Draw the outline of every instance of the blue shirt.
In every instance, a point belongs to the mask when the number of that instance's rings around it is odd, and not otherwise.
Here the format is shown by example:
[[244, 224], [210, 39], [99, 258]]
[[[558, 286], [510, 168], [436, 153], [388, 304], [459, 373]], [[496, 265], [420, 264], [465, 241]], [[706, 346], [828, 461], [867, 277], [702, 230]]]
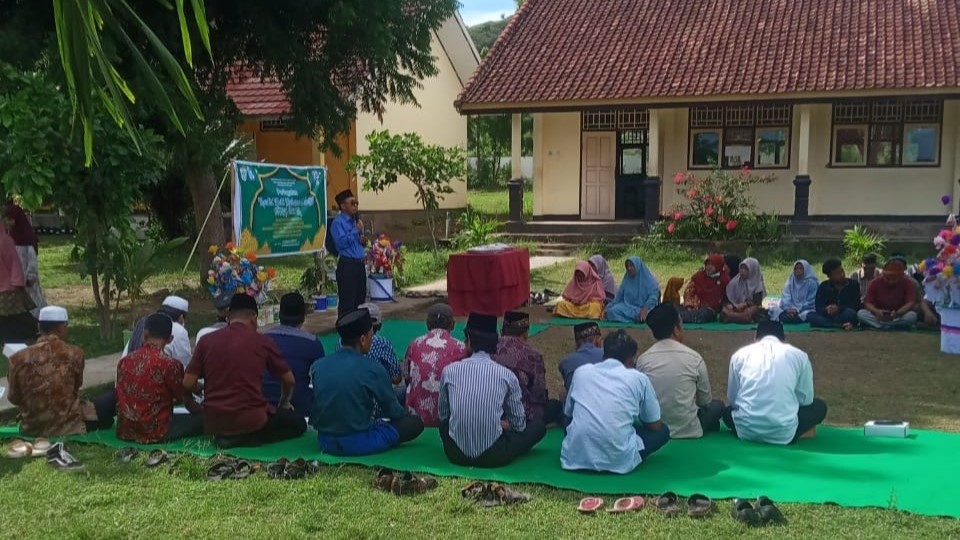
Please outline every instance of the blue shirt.
[[[311, 365], [317, 360], [325, 356], [324, 348], [314, 335], [297, 328], [280, 325], [267, 330], [264, 334], [275, 342], [281, 354], [286, 361], [295, 378], [295, 387], [291, 403], [298, 415], [305, 416], [309, 414], [312, 402], [312, 394], [309, 387], [310, 381], [309, 375]], [[265, 370], [263, 377], [262, 391], [265, 398], [275, 406], [279, 403], [281, 392], [281, 382]]]
[[647, 376], [635, 369], [627, 369], [621, 361], [608, 359], [600, 363], [583, 366], [576, 370], [564, 409], [565, 415], [572, 418], [561, 447], [561, 465], [563, 469], [601, 471], [625, 474], [636, 468], [642, 461], [640, 454], [645, 445], [635, 430], [638, 425], [660, 422], [660, 407], [655, 391]]
[[360, 242], [361, 234], [357, 228], [355, 219], [344, 212], [342, 212], [338, 217], [334, 219], [331, 225], [331, 234], [340, 257], [355, 259], [362, 259], [366, 256], [364, 249]]
[[310, 423], [320, 435], [343, 436], [367, 431], [371, 427], [375, 404], [379, 407], [384, 416], [392, 420], [399, 420], [407, 415], [397, 399], [386, 371], [377, 362], [353, 349], [345, 348], [314, 363], [310, 371], [313, 384], [313, 402], [310, 414]]
[[564, 382], [565, 389], [569, 392], [574, 373], [579, 367], [589, 364], [595, 364], [603, 361], [603, 350], [597, 347], [591, 342], [587, 342], [580, 346], [577, 351], [564, 358], [559, 364], [559, 370]]

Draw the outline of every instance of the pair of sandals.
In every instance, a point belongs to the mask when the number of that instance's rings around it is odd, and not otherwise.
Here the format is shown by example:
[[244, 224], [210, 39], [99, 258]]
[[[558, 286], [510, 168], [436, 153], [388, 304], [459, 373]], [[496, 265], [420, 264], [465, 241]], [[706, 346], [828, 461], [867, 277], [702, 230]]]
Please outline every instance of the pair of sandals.
[[787, 523], [785, 518], [772, 500], [766, 496], [760, 496], [754, 501], [740, 498], [734, 499], [732, 510], [732, 517], [737, 521], [752, 527], [768, 525], [781, 525]]
[[378, 468], [375, 472], [373, 483], [374, 487], [379, 490], [390, 492], [397, 496], [408, 495], [421, 494], [434, 489], [439, 485], [435, 478], [428, 476], [419, 476], [409, 472], [395, 471], [388, 468]]
[[529, 494], [523, 493], [512, 489], [502, 484], [494, 482], [474, 481], [461, 490], [461, 496], [465, 499], [470, 500], [483, 507], [488, 507], [526, 503], [532, 498]]
[[[625, 513], [639, 511], [645, 506], [645, 498], [641, 496], [617, 498], [613, 506], [606, 511], [609, 513]], [[604, 499], [597, 497], [588, 497], [581, 500], [578, 505], [578, 512], [585, 514], [594, 514], [603, 508], [605, 504]]]
[[253, 464], [248, 461], [232, 458], [219, 458], [208, 469], [206, 476], [206, 481], [220, 481], [225, 479], [242, 480], [256, 473], [260, 468], [259, 464]]
[[[150, 452], [144, 461], [144, 465], [149, 468], [153, 468], [170, 461], [170, 456], [165, 450], [157, 449]], [[122, 463], [130, 463], [139, 455], [139, 451], [135, 448], [131, 447], [125, 447], [118, 450], [115, 455], [116, 460]]]
[[276, 461], [267, 465], [266, 470], [268, 477], [272, 479], [287, 480], [295, 480], [300, 479], [317, 474], [321, 467], [320, 461], [314, 460], [309, 462], [302, 458], [299, 458], [291, 461], [286, 458], [281, 458]]
[[46, 457], [47, 453], [53, 445], [46, 438], [38, 437], [33, 442], [29, 442], [19, 439], [15, 439], [9, 444], [5, 455], [9, 458], [17, 459], [27, 457]]

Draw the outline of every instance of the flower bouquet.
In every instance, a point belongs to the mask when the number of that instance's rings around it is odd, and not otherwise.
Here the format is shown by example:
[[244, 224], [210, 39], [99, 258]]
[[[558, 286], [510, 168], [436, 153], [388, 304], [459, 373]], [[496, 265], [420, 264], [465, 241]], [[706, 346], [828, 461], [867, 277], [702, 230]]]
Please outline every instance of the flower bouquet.
[[393, 242], [387, 234], [380, 234], [371, 242], [366, 251], [366, 265], [368, 272], [371, 276], [375, 276], [393, 278], [395, 273], [398, 274], [402, 273], [403, 264], [402, 245], [400, 241]]
[[271, 267], [266, 267], [256, 264], [257, 256], [252, 251], [242, 254], [233, 242], [228, 242], [223, 248], [216, 246], [210, 246], [209, 251], [214, 257], [208, 272], [206, 286], [211, 295], [215, 297], [225, 293], [230, 294], [247, 294], [255, 298], [259, 304], [263, 304], [267, 299], [267, 293], [270, 289], [270, 281], [276, 277], [276, 270]]

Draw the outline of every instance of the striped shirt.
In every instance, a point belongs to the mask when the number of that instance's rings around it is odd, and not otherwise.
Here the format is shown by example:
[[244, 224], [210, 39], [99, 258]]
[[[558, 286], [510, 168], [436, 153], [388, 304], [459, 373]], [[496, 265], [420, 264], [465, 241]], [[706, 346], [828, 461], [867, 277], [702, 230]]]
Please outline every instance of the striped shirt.
[[449, 435], [466, 456], [476, 458], [492, 446], [502, 436], [501, 417], [509, 422], [512, 430], [520, 432], [526, 429], [526, 420], [521, 398], [521, 391], [517, 377], [508, 369], [498, 364], [486, 352], [476, 352], [470, 357], [447, 366], [442, 372], [439, 406], [440, 420], [449, 424]]

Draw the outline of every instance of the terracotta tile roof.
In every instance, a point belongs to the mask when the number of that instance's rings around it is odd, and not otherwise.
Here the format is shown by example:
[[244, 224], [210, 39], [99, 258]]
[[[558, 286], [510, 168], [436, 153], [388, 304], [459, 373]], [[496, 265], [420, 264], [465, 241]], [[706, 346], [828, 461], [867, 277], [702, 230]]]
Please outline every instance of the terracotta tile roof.
[[463, 109], [511, 104], [536, 103], [558, 106], [567, 101], [632, 99], [754, 94], [775, 95], [818, 92], [960, 87], [960, 0], [527, 0], [469, 81], [457, 104]]
[[290, 105], [282, 90], [279, 82], [270, 80], [262, 81], [259, 77], [245, 70], [231, 79], [227, 84], [226, 89], [228, 95], [235, 103], [242, 115], [250, 117], [265, 116], [279, 116], [290, 112]]

